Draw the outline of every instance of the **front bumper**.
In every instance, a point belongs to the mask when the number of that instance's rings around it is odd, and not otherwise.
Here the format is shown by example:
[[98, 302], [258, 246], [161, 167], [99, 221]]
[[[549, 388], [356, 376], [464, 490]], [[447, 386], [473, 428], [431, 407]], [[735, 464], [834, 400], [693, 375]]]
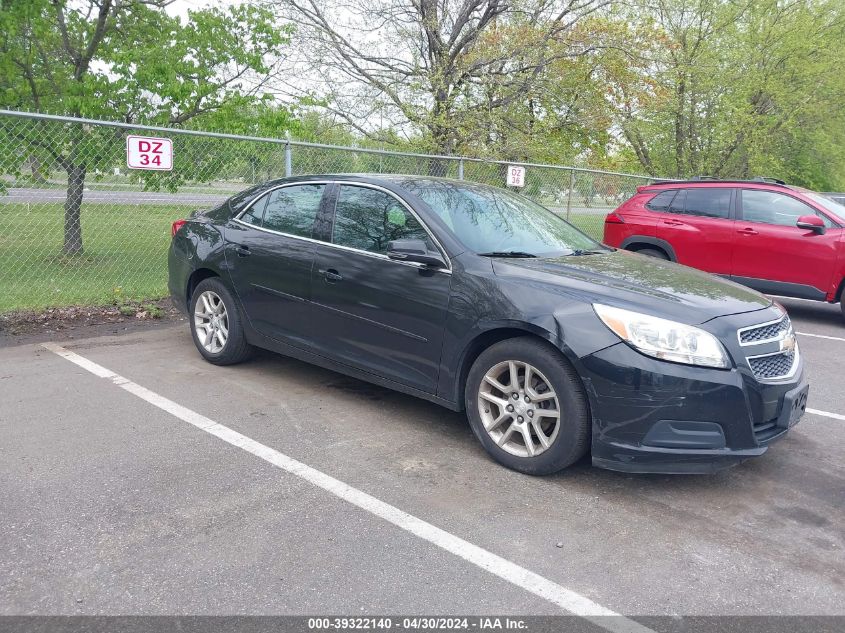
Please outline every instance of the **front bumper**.
[[765, 453], [770, 444], [782, 438], [801, 415], [806, 404], [806, 386], [802, 360], [789, 380], [761, 383], [743, 366], [728, 370], [709, 369], [665, 362], [643, 355], [621, 342], [582, 359], [584, 383], [588, 392], [593, 418], [592, 456], [594, 465], [612, 470], [641, 473], [711, 473]]

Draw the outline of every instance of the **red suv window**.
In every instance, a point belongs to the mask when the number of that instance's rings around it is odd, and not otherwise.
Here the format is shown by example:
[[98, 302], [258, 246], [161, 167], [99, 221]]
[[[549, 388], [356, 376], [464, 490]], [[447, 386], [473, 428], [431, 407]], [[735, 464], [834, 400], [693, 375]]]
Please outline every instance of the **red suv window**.
[[659, 193], [648, 202], [645, 206], [649, 209], [655, 211], [667, 211], [669, 208], [673, 198], [678, 191], [674, 189], [666, 190]]
[[684, 212], [684, 214], [718, 218], [729, 218], [731, 215], [731, 196], [732, 190], [728, 188], [702, 188], [687, 189]]
[[800, 216], [809, 215], [816, 215], [824, 221], [826, 227], [830, 228], [834, 225], [831, 220], [808, 205], [790, 196], [775, 192], [764, 190], [755, 190], [747, 189], [742, 191], [742, 217], [745, 221], [793, 227]]
[[673, 189], [660, 192], [646, 204], [647, 208], [653, 211], [726, 219], [731, 217], [731, 199], [732, 189], [728, 188], [700, 187], [701, 188]]

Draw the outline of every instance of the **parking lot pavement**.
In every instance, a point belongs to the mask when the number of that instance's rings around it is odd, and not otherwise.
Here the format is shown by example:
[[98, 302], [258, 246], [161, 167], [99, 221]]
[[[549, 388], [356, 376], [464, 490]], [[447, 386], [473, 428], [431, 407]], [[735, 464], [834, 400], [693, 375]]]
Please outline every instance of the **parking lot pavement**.
[[[418, 594], [426, 604], [443, 604], [447, 611], [519, 613], [526, 608], [546, 614], [556, 610], [544, 600], [512, 591], [506, 583], [385, 523], [188, 426], [107, 383], [81, 371], [45, 350], [19, 348], [4, 351], [2, 464], [0, 482], [4, 498], [0, 524], [3, 556], [0, 560], [0, 614], [91, 613], [342, 613], [414, 611]], [[129, 353], [146, 342], [142, 336], [132, 344], [112, 348]]]
[[[196, 352], [184, 324], [172, 327], [67, 343], [67, 349], [189, 409], [610, 609], [627, 614], [845, 614], [845, 463], [845, 421], [812, 414], [764, 456], [713, 476], [682, 477], [622, 475], [592, 468], [586, 461], [554, 477], [530, 478], [492, 463], [476, 443], [462, 415], [284, 357], [264, 353], [242, 366], [222, 368], [205, 363]], [[4, 499], [0, 522], [0, 613], [558, 613], [559, 607], [413, 535], [167, 413], [37, 345], [0, 349], [0, 487]], [[810, 408], [845, 415], [841, 381], [845, 341], [800, 336], [812, 380]], [[845, 338], [838, 311], [788, 302], [798, 331]]]

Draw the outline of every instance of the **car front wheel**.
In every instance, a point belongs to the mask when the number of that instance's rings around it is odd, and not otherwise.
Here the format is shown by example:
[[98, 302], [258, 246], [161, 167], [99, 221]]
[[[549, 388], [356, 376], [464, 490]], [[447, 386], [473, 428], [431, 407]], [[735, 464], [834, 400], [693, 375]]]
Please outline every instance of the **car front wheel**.
[[230, 292], [218, 278], [208, 278], [199, 283], [193, 293], [191, 301], [190, 321], [193, 340], [200, 354], [209, 362], [219, 365], [227, 365], [241, 362], [250, 356], [252, 348], [246, 341], [238, 308]]
[[503, 465], [526, 474], [541, 475], [554, 473], [578, 461], [588, 450], [591, 422], [587, 398], [578, 375], [562, 354], [548, 343], [529, 337], [521, 337], [500, 342], [485, 350], [474, 363], [468, 375], [465, 396], [468, 418], [474, 433], [491, 456]]

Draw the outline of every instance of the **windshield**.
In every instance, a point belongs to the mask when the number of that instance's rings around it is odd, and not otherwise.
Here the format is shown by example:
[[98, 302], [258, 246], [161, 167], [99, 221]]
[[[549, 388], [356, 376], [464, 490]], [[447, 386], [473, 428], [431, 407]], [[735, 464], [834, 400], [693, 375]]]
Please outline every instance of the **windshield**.
[[402, 186], [424, 200], [442, 219], [461, 242], [476, 253], [504, 255], [511, 253], [517, 256], [553, 256], [607, 249], [547, 209], [523, 196], [488, 186], [419, 179], [410, 179], [402, 182]]
[[828, 211], [834, 215], [836, 219], [845, 224], [845, 207], [828, 197], [814, 192], [804, 192], [817, 203], [823, 206]]

